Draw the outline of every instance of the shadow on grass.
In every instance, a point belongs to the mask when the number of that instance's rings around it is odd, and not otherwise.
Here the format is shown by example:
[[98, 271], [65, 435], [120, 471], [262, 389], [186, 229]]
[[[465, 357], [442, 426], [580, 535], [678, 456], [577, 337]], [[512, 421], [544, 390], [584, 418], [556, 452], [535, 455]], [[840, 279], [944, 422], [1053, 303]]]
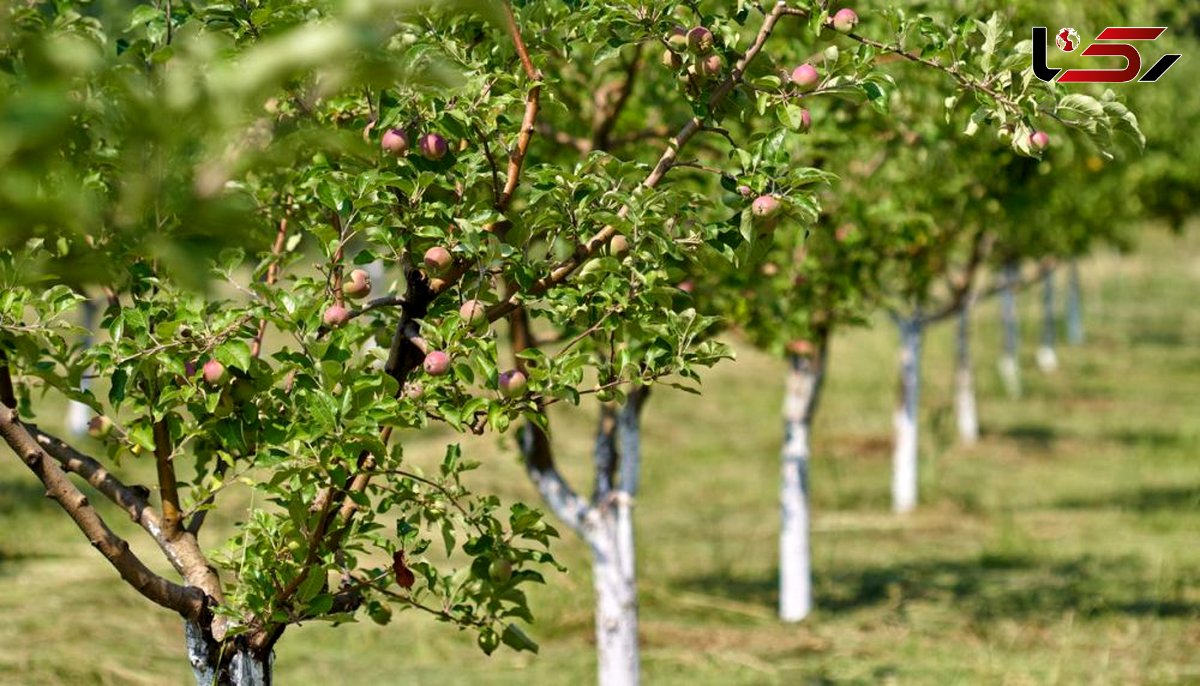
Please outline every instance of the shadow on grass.
[[[820, 574], [815, 579], [815, 606], [823, 612], [842, 613], [874, 608], [900, 608], [911, 603], [939, 604], [977, 620], [1056, 618], [1069, 611], [1088, 617], [1120, 615], [1146, 617], [1200, 617], [1200, 603], [1169, 597], [1155, 597], [1154, 588], [1173, 588], [1171, 583], [1163, 584], [1141, 559], [1132, 557], [1108, 558], [1086, 556], [1065, 560], [1044, 560], [1018, 553], [986, 553], [974, 559], [927, 559]], [[762, 578], [713, 575], [678, 580], [674, 584], [690, 591], [702, 592], [774, 608], [778, 603], [777, 577]]]
[[1060, 436], [1060, 430], [1046, 424], [1017, 424], [998, 431], [988, 431], [985, 426], [985, 433], [991, 433], [1002, 438], [1015, 441], [1024, 447], [1041, 451], [1050, 451]]
[[1200, 485], [1144, 486], [1124, 491], [1085, 497], [1074, 497], [1061, 500], [1055, 506], [1065, 509], [1115, 509], [1130, 510], [1144, 513], [1164, 511], [1200, 511]]
[[30, 479], [11, 479], [0, 480], [0, 517], [13, 515], [21, 510], [42, 508], [46, 502], [45, 493], [45, 487], [30, 474]]

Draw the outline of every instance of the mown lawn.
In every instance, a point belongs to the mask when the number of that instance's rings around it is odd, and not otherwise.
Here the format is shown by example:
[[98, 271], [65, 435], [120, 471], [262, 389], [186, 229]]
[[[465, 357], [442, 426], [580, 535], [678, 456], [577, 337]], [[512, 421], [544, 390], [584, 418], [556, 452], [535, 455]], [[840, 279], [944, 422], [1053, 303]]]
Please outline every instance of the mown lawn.
[[[975, 327], [983, 441], [970, 450], [955, 446], [951, 400], [951, 329], [933, 330], [925, 352], [921, 509], [899, 519], [888, 512], [894, 333], [882, 318], [873, 329], [845, 332], [834, 341], [832, 371], [814, 439], [815, 550], [818, 612], [802, 626], [784, 626], [774, 620], [781, 364], [739, 344], [739, 359], [706, 375], [704, 397], [661, 391], [646, 411], [646, 461], [637, 521], [645, 673], [647, 684], [790, 684], [813, 683], [982, 684], [1200, 683], [1200, 236], [1179, 239], [1149, 230], [1137, 255], [1096, 257], [1084, 265], [1087, 342], [1080, 348], [1060, 347], [1061, 371], [1040, 374], [1032, 363], [1040, 296], [1022, 296], [1024, 398], [1005, 398], [994, 363], [1000, 340], [995, 302], [981, 306]], [[180, 624], [122, 585], [7, 451], [1, 450], [0, 472], [0, 684], [162, 684], [187, 682]], [[590, 684], [594, 669], [587, 550], [566, 532], [555, 553], [571, 570], [532, 595], [542, 654], [482, 656], [469, 635], [407, 614], [385, 629], [369, 623], [332, 630], [320, 624], [289, 631], [277, 651], [278, 681], [283, 684]], [[537, 501], [508, 445], [491, 437], [468, 441], [468, 450], [485, 461], [473, 482], [513, 500]], [[587, 476], [592, 415], [585, 410], [555, 417], [563, 466], [581, 484]], [[417, 461], [435, 459], [443, 434], [409, 441], [407, 452]], [[56, 427], [59, 413], [39, 419]]]

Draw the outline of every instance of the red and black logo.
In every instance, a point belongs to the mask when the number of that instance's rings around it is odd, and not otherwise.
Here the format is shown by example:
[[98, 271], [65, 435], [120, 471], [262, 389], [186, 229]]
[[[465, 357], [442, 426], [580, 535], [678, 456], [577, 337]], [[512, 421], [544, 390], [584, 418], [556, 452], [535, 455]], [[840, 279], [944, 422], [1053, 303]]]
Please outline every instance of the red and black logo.
[[[1046, 82], [1054, 81], [1057, 75], [1058, 83], [1124, 83], [1136, 80], [1140, 82], [1156, 82], [1180, 59], [1181, 54], [1168, 54], [1161, 57], [1141, 76], [1142, 59], [1138, 49], [1129, 43], [1116, 41], [1155, 41], [1166, 31], [1166, 27], [1107, 27], [1097, 36], [1096, 41], [1110, 42], [1094, 42], [1081, 52], [1081, 56], [1109, 56], [1124, 57], [1127, 63], [1124, 69], [1062, 69], [1049, 67], [1047, 61], [1047, 41], [1048, 33], [1046, 27], [1033, 27], [1033, 73], [1040, 79]], [[1079, 35], [1073, 28], [1062, 28], [1055, 35], [1055, 43], [1064, 52], [1073, 52], [1079, 47]]]

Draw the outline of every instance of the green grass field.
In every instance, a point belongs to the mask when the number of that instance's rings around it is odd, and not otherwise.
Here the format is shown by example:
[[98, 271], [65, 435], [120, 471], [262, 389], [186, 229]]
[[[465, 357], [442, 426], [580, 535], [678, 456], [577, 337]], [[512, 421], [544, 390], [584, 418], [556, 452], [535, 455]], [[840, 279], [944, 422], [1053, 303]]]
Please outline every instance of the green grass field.
[[[889, 513], [890, 415], [894, 392], [895, 332], [882, 320], [872, 329], [843, 332], [833, 343], [830, 377], [814, 438], [816, 613], [804, 625], [783, 626], [774, 619], [782, 364], [738, 344], [739, 359], [706, 375], [704, 398], [661, 390], [647, 407], [644, 476], [637, 521], [644, 672], [647, 684], [1200, 684], [1200, 306], [1200, 235], [1179, 239], [1148, 230], [1137, 255], [1097, 257], [1084, 265], [1087, 342], [1081, 348], [1060, 347], [1061, 371], [1047, 377], [1032, 363], [1040, 294], [1022, 296], [1024, 399], [1004, 398], [995, 364], [1000, 338], [994, 301], [979, 308], [975, 342], [983, 441], [969, 451], [955, 446], [951, 400], [952, 329], [932, 330], [926, 347], [922, 415], [922, 504], [917, 514], [900, 519]], [[168, 684], [188, 682], [180, 622], [124, 587], [6, 449], [0, 467], [0, 684]], [[480, 654], [469, 635], [409, 613], [385, 629], [369, 623], [334, 630], [319, 624], [288, 631], [277, 651], [277, 677], [280, 684], [581, 684], [593, 682], [592, 599], [586, 547], [566, 530], [554, 552], [571, 569], [532, 595], [541, 654]], [[510, 448], [493, 436], [467, 442], [469, 452], [485, 460], [473, 483], [511, 500], [538, 502]], [[565, 470], [586, 491], [592, 414], [584, 411], [557, 416], [556, 436]], [[408, 444], [415, 460], [433, 459], [448, 432]], [[57, 427], [59, 416], [43, 416], [42, 424]]]

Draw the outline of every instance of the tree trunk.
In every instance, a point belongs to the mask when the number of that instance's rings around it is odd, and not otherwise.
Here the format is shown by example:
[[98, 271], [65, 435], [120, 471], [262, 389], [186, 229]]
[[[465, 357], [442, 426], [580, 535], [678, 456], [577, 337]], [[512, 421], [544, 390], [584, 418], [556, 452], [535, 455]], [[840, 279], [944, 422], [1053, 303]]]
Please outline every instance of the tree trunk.
[[[640, 661], [638, 639], [638, 610], [633, 507], [640, 476], [640, 414], [647, 390], [634, 389], [616, 415], [613, 428], [611, 412], [601, 416], [601, 425], [597, 437], [597, 486], [594, 523], [589, 535], [593, 556], [593, 572], [596, 597], [596, 629], [599, 685], [604, 686], [636, 686], [640, 680]], [[613, 485], [612, 476], [619, 463], [619, 482]], [[614, 428], [617, 442], [611, 442]]]
[[1085, 337], [1082, 307], [1082, 298], [1078, 263], [1077, 260], [1072, 260], [1069, 265], [1068, 274], [1068, 281], [1066, 299], [1066, 312], [1067, 340], [1070, 345], [1081, 345]]
[[1009, 263], [1003, 267], [1003, 287], [1001, 291], [1001, 312], [1003, 332], [1003, 351], [999, 364], [1001, 376], [1006, 389], [1011, 397], [1020, 397], [1021, 388], [1018, 358], [1019, 338], [1018, 319], [1015, 290], [1018, 277], [1018, 267], [1016, 263]]
[[[76, 437], [82, 436], [87, 432], [93, 413], [92, 409], [86, 405], [77, 401], [69, 401], [67, 424], [69, 432]], [[81, 326], [89, 332], [85, 337], [82, 343], [84, 349], [89, 348], [92, 344], [99, 309], [95, 300], [90, 299], [82, 302], [82, 317]], [[81, 380], [79, 386], [80, 390], [87, 390], [91, 384], [91, 380], [88, 375], [90, 368]]]
[[898, 320], [901, 343], [899, 393], [898, 403], [894, 418], [895, 438], [892, 491], [893, 510], [898, 513], [907, 513], [916, 508], [918, 488], [918, 418], [920, 371], [920, 359], [923, 329], [923, 323], [917, 314], [911, 318]]
[[813, 355], [790, 355], [784, 405], [785, 439], [782, 454], [780, 560], [780, 618], [786, 622], [798, 622], [807, 617], [813, 608], [810, 533], [810, 486], [809, 471], [811, 427], [823, 382], [827, 342], [820, 340]]
[[596, 594], [596, 627], [598, 670], [598, 681], [601, 686], [634, 686], [639, 683], [638, 617], [632, 513], [632, 504], [617, 491], [607, 505], [601, 508], [590, 536], [592, 540], [594, 586]]
[[1058, 360], [1056, 352], [1056, 321], [1054, 305], [1055, 295], [1054, 271], [1047, 269], [1042, 276], [1043, 288], [1043, 314], [1041, 342], [1037, 354], [1037, 362], [1040, 370], [1047, 373], [1056, 371], [1058, 367]]
[[955, 406], [958, 434], [961, 442], [971, 446], [977, 442], [979, 435], [977, 408], [970, 345], [970, 323], [973, 306], [972, 298], [968, 297], [963, 303], [959, 312], [956, 339]]
[[210, 633], [197, 622], [185, 622], [185, 639], [189, 660], [197, 686], [268, 686], [272, 685], [273, 654], [264, 658], [255, 654], [247, 645], [246, 641], [235, 638], [221, 645], [213, 640]]

